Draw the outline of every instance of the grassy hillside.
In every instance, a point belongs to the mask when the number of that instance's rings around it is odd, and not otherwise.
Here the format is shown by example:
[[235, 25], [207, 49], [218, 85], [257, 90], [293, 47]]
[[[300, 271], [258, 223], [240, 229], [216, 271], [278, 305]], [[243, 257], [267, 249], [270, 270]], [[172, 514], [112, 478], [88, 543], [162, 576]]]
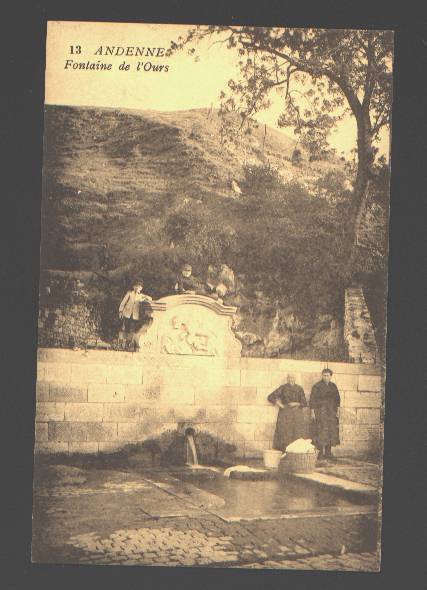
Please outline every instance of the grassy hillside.
[[[331, 163], [303, 164], [297, 172], [290, 161], [295, 141], [268, 127], [263, 148], [264, 127], [253, 128], [250, 135], [245, 134], [243, 146], [225, 146], [221, 143], [220, 128], [221, 121], [218, 113], [202, 109], [170, 113], [143, 111], [47, 106], [45, 119], [45, 214], [49, 214], [48, 208], [55, 210], [55, 223], [59, 223], [58, 232], [69, 256], [61, 256], [62, 247], [44, 255], [43, 260], [50, 267], [66, 266], [91, 268], [94, 263], [85, 260], [91, 259], [94, 251], [105, 242], [115, 252], [118, 264], [125, 263], [133, 252], [140, 249], [142, 240], [153, 243], [161, 227], [156, 222], [159, 207], [168, 207], [167, 198], [200, 200], [218, 214], [226, 213], [227, 201], [237, 196], [231, 187], [242, 180], [244, 166], [268, 162], [279, 169], [284, 181], [298, 177], [312, 182], [326, 169], [330, 169]], [[123, 242], [124, 226], [127, 236]]]
[[[223, 121], [218, 112], [201, 109], [168, 113], [163, 112], [77, 107], [47, 106], [45, 116], [45, 148], [42, 253], [42, 267], [46, 269], [96, 271], [108, 276], [108, 286], [103, 288], [114, 307], [127, 281], [137, 273], [144, 277], [148, 291], [156, 297], [168, 293], [175, 273], [184, 260], [192, 263], [197, 274], [205, 275], [208, 265], [226, 264], [235, 271], [237, 288], [232, 297], [241, 310], [237, 329], [249, 354], [283, 355], [296, 348], [302, 354], [317, 354], [328, 338], [338, 347], [343, 291], [340, 273], [346, 254], [345, 220], [348, 210], [349, 181], [342, 162], [336, 160], [309, 162], [304, 154], [301, 164], [291, 163], [296, 142], [282, 133], [253, 123], [236, 143], [225, 142], [221, 129]], [[239, 122], [231, 116], [225, 124], [233, 129]]]

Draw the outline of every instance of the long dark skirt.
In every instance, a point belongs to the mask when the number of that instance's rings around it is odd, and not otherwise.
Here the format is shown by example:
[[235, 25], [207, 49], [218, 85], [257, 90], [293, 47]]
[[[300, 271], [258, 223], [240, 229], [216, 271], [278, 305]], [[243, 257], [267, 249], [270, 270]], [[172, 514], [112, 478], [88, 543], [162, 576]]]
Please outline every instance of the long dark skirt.
[[285, 406], [285, 408], [279, 408], [275, 432], [273, 442], [273, 448], [277, 450], [284, 451], [289, 444], [299, 438], [309, 438], [309, 416], [310, 412], [308, 408], [293, 407]]
[[313, 439], [315, 444], [318, 448], [328, 445], [335, 446], [340, 444], [339, 433], [339, 421], [336, 415], [336, 409], [328, 405], [324, 405], [315, 409], [315, 430]]

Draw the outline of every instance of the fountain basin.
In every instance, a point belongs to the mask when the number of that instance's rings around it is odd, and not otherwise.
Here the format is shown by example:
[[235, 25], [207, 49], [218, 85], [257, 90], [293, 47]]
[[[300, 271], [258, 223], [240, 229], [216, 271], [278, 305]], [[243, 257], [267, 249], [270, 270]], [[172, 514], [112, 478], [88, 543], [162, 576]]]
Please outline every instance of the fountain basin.
[[[213, 472], [213, 476], [206, 477], [205, 470], [193, 470], [190, 480], [187, 469], [173, 471], [173, 477], [179, 479], [187, 484], [221, 499], [222, 503], [218, 502], [210, 511], [225, 520], [269, 518], [283, 517], [301, 513], [316, 513], [347, 512], [356, 513], [376, 510], [376, 499], [365, 494], [351, 495], [339, 490], [313, 484], [308, 481], [299, 480], [292, 476], [278, 479], [276, 472], [266, 470], [265, 474], [271, 474], [269, 479], [250, 480], [239, 477], [224, 477], [221, 471]], [[270, 477], [272, 473], [276, 474], [275, 478]]]

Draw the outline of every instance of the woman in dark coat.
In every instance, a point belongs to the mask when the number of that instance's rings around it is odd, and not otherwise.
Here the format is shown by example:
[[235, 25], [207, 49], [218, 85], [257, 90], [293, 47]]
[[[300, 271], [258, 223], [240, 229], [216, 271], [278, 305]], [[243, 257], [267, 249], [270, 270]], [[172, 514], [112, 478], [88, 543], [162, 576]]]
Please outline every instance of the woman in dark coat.
[[340, 444], [339, 433], [338, 409], [340, 405], [340, 396], [336, 384], [330, 381], [332, 374], [331, 369], [324, 369], [322, 372], [322, 379], [313, 386], [310, 398], [310, 407], [314, 413], [315, 421], [315, 434], [313, 441], [320, 450], [319, 459], [324, 458], [332, 458], [331, 447]]
[[292, 375], [288, 375], [286, 384], [282, 385], [270, 394], [267, 399], [271, 403], [277, 405], [279, 409], [273, 443], [273, 448], [277, 450], [284, 451], [290, 443], [299, 438], [306, 438], [308, 435], [308, 426], [303, 408], [307, 406], [306, 400], [303, 388], [295, 383], [295, 377]]

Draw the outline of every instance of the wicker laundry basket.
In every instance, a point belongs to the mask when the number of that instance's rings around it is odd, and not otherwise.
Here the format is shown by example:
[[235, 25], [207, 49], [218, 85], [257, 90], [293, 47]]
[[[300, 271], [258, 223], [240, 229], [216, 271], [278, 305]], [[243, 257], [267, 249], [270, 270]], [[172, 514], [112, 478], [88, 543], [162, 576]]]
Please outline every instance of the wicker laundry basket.
[[287, 452], [282, 462], [283, 464], [282, 468], [284, 472], [299, 473], [309, 473], [314, 471], [316, 465], [317, 457], [317, 450], [316, 452], [302, 453]]

